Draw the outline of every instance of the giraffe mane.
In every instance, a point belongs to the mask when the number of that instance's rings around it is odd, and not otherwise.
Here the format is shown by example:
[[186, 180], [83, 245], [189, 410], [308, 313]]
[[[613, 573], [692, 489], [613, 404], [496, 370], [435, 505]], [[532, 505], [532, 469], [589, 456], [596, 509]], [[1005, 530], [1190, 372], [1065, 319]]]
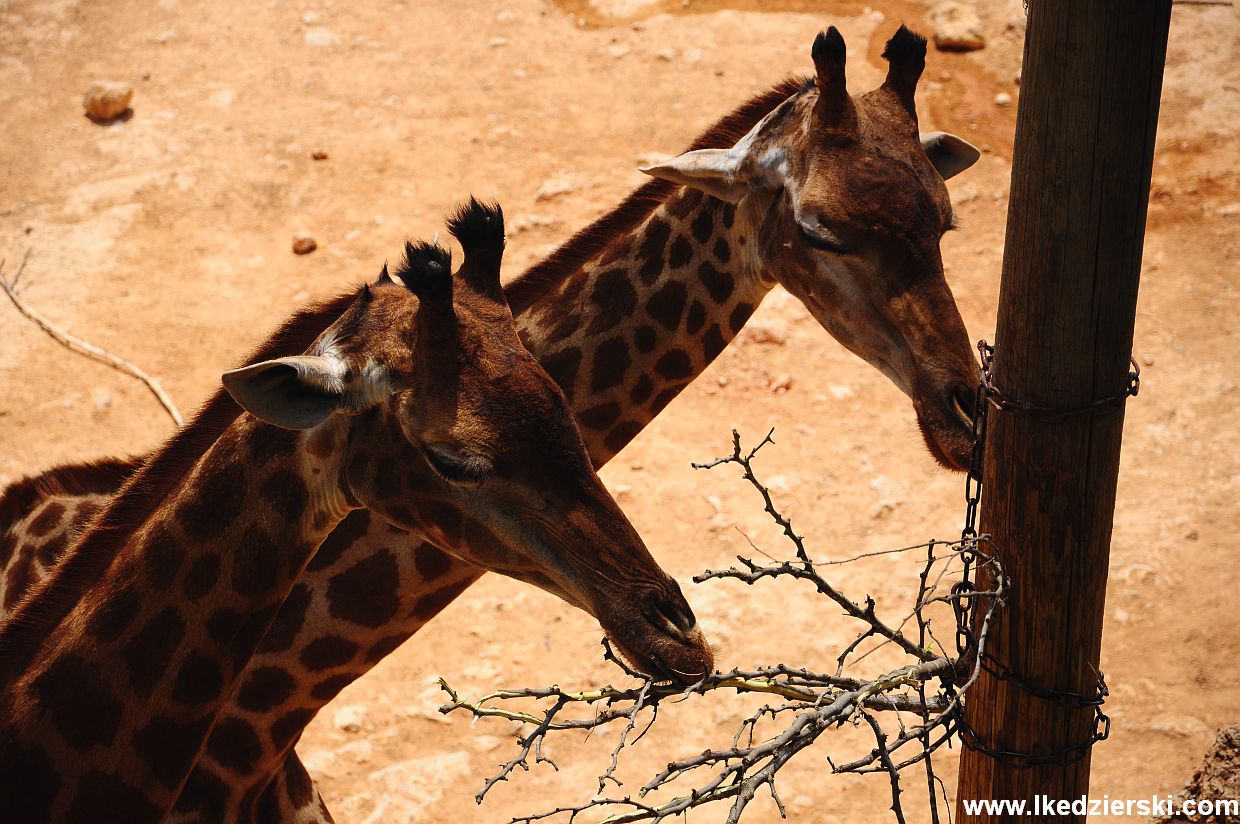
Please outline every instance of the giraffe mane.
[[[242, 410], [223, 388], [219, 388], [199, 409], [194, 418], [141, 463], [44, 582], [32, 589], [0, 630], [0, 684], [10, 683], [28, 667], [42, 639], [59, 625], [75, 605], [83, 592], [97, 581], [142, 523], [151, 515], [204, 452], [239, 416]], [[331, 322], [349, 307], [358, 295], [353, 291], [300, 309], [246, 358], [243, 365], [305, 351]], [[116, 467], [108, 461], [70, 467], [66, 480], [55, 479], [66, 466], [20, 482], [0, 497], [0, 516], [30, 505], [31, 494], [49, 484], [65, 484], [67, 490], [74, 484], [102, 480], [102, 472]]]
[[37, 504], [46, 498], [59, 495], [79, 495], [112, 494], [119, 484], [142, 463], [141, 456], [128, 458], [104, 458], [91, 461], [61, 465], [36, 475], [23, 477], [0, 490], [0, 524], [13, 524], [29, 515]]
[[[630, 193], [618, 206], [578, 232], [549, 256], [531, 267], [506, 286], [505, 291], [513, 314], [518, 315], [544, 294], [547, 287], [558, 283], [604, 251], [609, 243], [618, 236], [633, 229], [680, 187], [676, 184], [660, 179], [651, 179]], [[790, 77], [750, 99], [717, 121], [696, 138], [686, 151], [708, 148], [726, 148], [736, 143], [765, 115], [790, 96], [813, 88], [813, 80], [803, 77]]]

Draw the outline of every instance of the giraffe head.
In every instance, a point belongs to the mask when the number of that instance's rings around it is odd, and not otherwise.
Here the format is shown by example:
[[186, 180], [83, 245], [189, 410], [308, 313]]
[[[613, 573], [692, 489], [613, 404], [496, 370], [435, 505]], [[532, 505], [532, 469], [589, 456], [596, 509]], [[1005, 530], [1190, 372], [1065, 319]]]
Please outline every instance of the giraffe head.
[[366, 507], [397, 528], [422, 530], [443, 549], [478, 566], [535, 584], [592, 614], [627, 658], [649, 674], [691, 683], [711, 670], [713, 656], [677, 583], [658, 566], [593, 469], [565, 396], [519, 341], [499, 280], [504, 234], [501, 210], [471, 200], [448, 224], [465, 251], [464, 263], [453, 276], [449, 251], [431, 243], [407, 243], [405, 262], [392, 280], [386, 268], [376, 284], [364, 287], [348, 310], [318, 339], [310, 354], [268, 361], [225, 373], [224, 384], [241, 405], [259, 418], [281, 427], [306, 430], [306, 452], [331, 459], [348, 504]]
[[980, 376], [960, 314], [944, 276], [939, 238], [953, 226], [953, 212], [944, 180], [973, 165], [980, 153], [962, 139], [940, 132], [919, 135], [913, 94], [925, 64], [926, 41], [902, 26], [887, 44], [883, 57], [890, 63], [886, 80], [879, 88], [853, 97], [846, 88], [844, 40], [834, 27], [819, 35], [811, 49], [817, 77], [773, 110], [732, 148], [695, 150], [643, 171], [738, 205], [738, 219], [750, 221], [757, 241], [747, 247], [756, 272], [787, 287], [835, 338], [887, 375], [913, 402], [925, 440], [934, 456], [945, 466], [963, 470], [968, 464], [975, 390]]

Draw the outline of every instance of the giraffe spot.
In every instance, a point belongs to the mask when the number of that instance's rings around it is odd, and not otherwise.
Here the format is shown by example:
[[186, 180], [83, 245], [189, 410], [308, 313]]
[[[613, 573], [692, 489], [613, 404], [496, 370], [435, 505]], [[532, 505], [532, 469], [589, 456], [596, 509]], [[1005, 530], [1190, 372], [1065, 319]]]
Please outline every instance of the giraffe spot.
[[671, 269], [678, 269], [686, 265], [692, 259], [693, 253], [693, 248], [689, 241], [683, 236], [678, 236], [676, 240], [672, 243], [667, 260], [668, 267]]
[[254, 728], [248, 723], [238, 718], [226, 718], [217, 722], [207, 740], [206, 751], [220, 766], [242, 775], [249, 774], [263, 754], [262, 744]]
[[178, 672], [173, 691], [173, 698], [181, 703], [190, 704], [204, 704], [217, 698], [223, 686], [223, 677], [219, 667], [213, 659], [200, 653], [191, 652], [184, 660]]
[[655, 397], [650, 406], [652, 412], [656, 415], [672, 401], [683, 389], [683, 385], [679, 384], [664, 389]]
[[599, 266], [607, 266], [613, 264], [627, 255], [627, 244], [618, 239], [609, 244], [602, 253], [599, 259]]
[[167, 525], [157, 527], [146, 539], [143, 546], [143, 558], [147, 584], [153, 590], [162, 592], [172, 585], [187, 554]]
[[274, 620], [261, 641], [261, 651], [265, 653], [286, 651], [292, 647], [303, 626], [306, 614], [312, 598], [312, 592], [306, 584], [297, 584], [290, 592], [278, 611]]
[[658, 216], [654, 216], [649, 220], [642, 240], [637, 252], [637, 257], [642, 261], [637, 274], [644, 284], [650, 285], [663, 270], [665, 250], [670, 237], [671, 227], [667, 222]]
[[650, 317], [668, 330], [676, 330], [679, 326], [687, 300], [687, 289], [683, 283], [674, 280], [666, 283], [650, 297], [646, 304], [646, 310]]
[[665, 203], [667, 213], [678, 220], [682, 220], [702, 203], [702, 192], [696, 189], [683, 188], [679, 196], [670, 197]]
[[248, 616], [243, 620], [234, 637], [230, 646], [233, 658], [234, 669], [238, 672], [242, 670], [248, 660], [252, 657], [267, 631], [279, 606], [274, 603], [259, 610]]
[[52, 808], [59, 795], [61, 787], [61, 778], [58, 770], [46, 753], [40, 749], [28, 748], [14, 745], [16, 731], [4, 727], [0, 732], [0, 738], [7, 744], [0, 748], [0, 795], [3, 800], [5, 816], [16, 822], [52, 821]]
[[379, 461], [374, 478], [374, 487], [389, 493], [397, 493], [403, 489], [403, 479], [400, 475], [398, 462], [391, 458], [385, 457]]
[[283, 704], [291, 695], [296, 685], [292, 676], [282, 668], [268, 666], [256, 667], [237, 690], [236, 697], [237, 704], [245, 710], [261, 713], [269, 711]]
[[317, 571], [332, 566], [340, 557], [346, 551], [370, 529], [370, 512], [364, 509], [357, 509], [349, 513], [330, 533], [306, 566], [307, 571]]
[[649, 325], [643, 324], [636, 327], [634, 331], [634, 345], [638, 352], [645, 353], [652, 351], [657, 340], [657, 336], [655, 330]]
[[714, 225], [713, 216], [709, 210], [704, 209], [697, 214], [691, 224], [691, 232], [700, 245], [707, 243], [713, 232]]
[[121, 650], [120, 657], [126, 665], [132, 688], [141, 695], [148, 696], [166, 673], [169, 665], [184, 638], [186, 624], [174, 607], [169, 606], [148, 621]]
[[275, 459], [291, 455], [297, 448], [296, 440], [300, 436], [297, 432], [290, 430], [284, 430], [272, 427], [263, 427], [252, 432], [248, 438], [248, 446], [251, 467], [263, 467]]
[[197, 821], [225, 821], [228, 808], [227, 802], [231, 795], [228, 787], [220, 778], [202, 766], [196, 765], [189, 775], [174, 806], [174, 819]]
[[161, 714], [153, 718], [135, 733], [131, 742], [135, 754], [147, 764], [161, 784], [170, 789], [175, 789], [186, 775], [187, 768], [193, 763], [214, 720], [214, 713], [208, 713], [185, 724]]
[[729, 326], [734, 334], [740, 331], [754, 311], [754, 306], [748, 302], [743, 302], [736, 305], [730, 315], [729, 320]]
[[621, 384], [631, 363], [631, 358], [627, 343], [623, 337], [615, 337], [600, 343], [595, 351], [592, 364], [591, 393], [597, 393]]
[[91, 770], [79, 779], [76, 792], [67, 812], [67, 821], [104, 821], [127, 822], [156, 821], [161, 818], [161, 810], [149, 801], [142, 790], [127, 783], [118, 776], [98, 770]]
[[325, 702], [329, 701], [354, 680], [355, 676], [351, 674], [339, 674], [327, 678], [317, 683], [311, 688], [310, 693], [314, 699]]
[[400, 572], [394, 555], [388, 549], [382, 549], [332, 577], [328, 585], [327, 596], [330, 614], [334, 617], [362, 626], [374, 628], [383, 625], [396, 616], [400, 603], [397, 591], [400, 583]]
[[699, 276], [711, 297], [715, 302], [721, 304], [732, 294], [734, 287], [733, 277], [730, 273], [717, 270], [710, 262], [706, 261], [699, 266]]
[[594, 406], [580, 413], [578, 417], [581, 423], [588, 428], [597, 431], [604, 431], [619, 418], [621, 411], [620, 405], [614, 401]]
[[358, 650], [358, 644], [339, 636], [330, 635], [318, 638], [306, 645], [300, 653], [299, 659], [306, 668], [312, 671], [320, 671], [344, 665], [352, 661]]
[[432, 581], [441, 577], [449, 571], [453, 564], [453, 559], [446, 553], [429, 543], [423, 542], [416, 549], [414, 555], [414, 561], [417, 572], [423, 581]]
[[64, 740], [80, 754], [96, 746], [109, 746], [116, 737], [123, 715], [123, 706], [107, 688], [100, 673], [75, 654], [68, 654], [54, 661], [34, 679], [32, 686], [42, 712], [46, 713]]
[[437, 614], [468, 587], [472, 582], [471, 578], [434, 591], [418, 599], [412, 611], [413, 616], [423, 621], [428, 621]]
[[52, 535], [47, 541], [38, 548], [37, 556], [41, 564], [45, 567], [51, 567], [55, 565], [69, 544], [70, 535], [69, 531], [62, 531]]
[[543, 368], [557, 385], [562, 389], [568, 398], [572, 399], [574, 386], [582, 358], [581, 350], [575, 347], [571, 347], [539, 359]]
[[106, 643], [115, 642], [130, 626], [140, 611], [140, 598], [135, 585], [126, 585], [106, 595], [106, 599], [89, 619], [87, 630], [92, 636]]
[[6, 567], [10, 561], [19, 543], [17, 535], [11, 531], [0, 536], [0, 569]]
[[387, 636], [374, 643], [366, 652], [363, 659], [367, 663], [374, 663], [382, 659], [399, 647], [409, 637], [408, 633], [404, 633]]
[[706, 363], [712, 362], [723, 350], [726, 346], [727, 342], [723, 337], [722, 333], [718, 324], [712, 324], [703, 337], [703, 351]]
[[725, 237], [721, 236], [716, 242], [712, 251], [715, 257], [720, 263], [725, 264], [729, 262], [731, 257], [731, 253], [729, 245]]
[[55, 527], [61, 523], [65, 510], [64, 504], [54, 501], [49, 501], [43, 507], [35, 518], [28, 523], [27, 532], [33, 537], [43, 537], [52, 531]]
[[555, 343], [561, 342], [573, 336], [581, 326], [582, 320], [580, 315], [574, 312], [561, 312], [555, 322], [548, 337], [548, 342]]
[[720, 208], [720, 214], [724, 228], [730, 229], [733, 226], [736, 210], [735, 204], [725, 203]]
[[692, 362], [687, 353], [679, 349], [671, 349], [659, 358], [655, 365], [656, 372], [666, 378], [680, 378], [689, 377], [693, 372]]
[[642, 431], [643, 425], [633, 421], [623, 421], [610, 432], [605, 439], [604, 444], [613, 454], [618, 452]]
[[304, 709], [298, 709], [290, 712], [273, 722], [270, 728], [271, 739], [274, 749], [279, 752], [287, 748], [313, 719], [315, 714], [314, 710]]
[[98, 512], [101, 504], [88, 500], [80, 504], [74, 517], [74, 522], [78, 525], [79, 529], [84, 529], [91, 521]]
[[328, 428], [314, 430], [305, 440], [304, 444], [306, 451], [313, 456], [320, 459], [326, 459], [335, 452], [336, 448], [335, 440]]
[[252, 524], [244, 532], [233, 551], [230, 581], [233, 590], [239, 594], [248, 597], [255, 597], [272, 591], [277, 585], [282, 556], [281, 549], [262, 528]]
[[418, 514], [421, 521], [430, 529], [437, 530], [442, 536], [443, 542], [448, 545], [455, 545], [460, 542], [462, 517], [460, 512], [453, 506], [443, 501], [432, 499], [427, 499], [419, 503]]
[[310, 498], [305, 482], [298, 474], [287, 468], [281, 468], [273, 472], [260, 486], [259, 496], [268, 502], [279, 516], [290, 522], [296, 522], [302, 515]]
[[176, 507], [176, 516], [188, 535], [197, 541], [210, 541], [219, 537], [241, 514], [247, 494], [247, 473], [241, 463], [233, 461], [218, 470], [202, 472], [205, 477], [198, 478], [198, 489]]
[[306, 770], [298, 758], [294, 756], [286, 759], [284, 769], [284, 781], [287, 797], [293, 809], [298, 810], [311, 802], [314, 797], [314, 785]]
[[613, 269], [600, 274], [596, 280], [589, 300], [597, 309], [587, 333], [593, 335], [606, 330], [615, 325], [617, 319], [631, 315], [636, 307], [637, 293], [629, 279], [628, 273], [622, 269]]
[[630, 401], [634, 404], [639, 404], [643, 403], [649, 398], [653, 391], [653, 383], [651, 379], [647, 374], [643, 373], [639, 378], [630, 391]]
[[244, 619], [240, 613], [228, 608], [221, 607], [214, 610], [208, 618], [206, 626], [210, 637], [213, 641], [222, 646], [228, 646], [235, 637]]
[[193, 602], [199, 600], [214, 589], [219, 577], [221, 566], [220, 554], [214, 552], [197, 557], [191, 564], [182, 580], [182, 593]]
[[4, 599], [5, 607], [10, 610], [15, 607], [33, 582], [32, 574], [33, 572], [34, 554], [28, 551], [22, 553], [15, 564], [8, 571]]
[[706, 316], [705, 306], [699, 300], [694, 300], [690, 307], [687, 318], [685, 331], [690, 335], [696, 335], [705, 324]]

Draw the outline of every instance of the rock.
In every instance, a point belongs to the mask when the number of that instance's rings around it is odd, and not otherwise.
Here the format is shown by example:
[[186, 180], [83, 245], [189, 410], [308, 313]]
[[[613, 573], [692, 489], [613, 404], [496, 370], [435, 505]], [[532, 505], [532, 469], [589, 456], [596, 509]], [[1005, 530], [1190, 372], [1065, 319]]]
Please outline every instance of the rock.
[[943, 0], [931, 8], [928, 19], [933, 31], [933, 37], [936, 48], [945, 51], [972, 51], [984, 48], [985, 42], [981, 22], [974, 6], [955, 0]]
[[751, 323], [746, 328], [744, 333], [744, 343], [779, 346], [785, 345], [788, 336], [784, 330], [771, 326]]
[[311, 777], [317, 780], [334, 777], [338, 772], [341, 766], [336, 756], [333, 752], [325, 750], [316, 750], [303, 755], [299, 753], [302, 763]]
[[664, 48], [655, 52], [655, 57], [660, 60], [666, 62], [670, 62], [674, 60], [676, 56], [676, 50], [672, 48]]
[[629, 54], [631, 50], [629, 46], [624, 44], [614, 44], [606, 48], [606, 53], [613, 58], [618, 59], [622, 58]]
[[356, 705], [348, 705], [337, 710], [333, 717], [333, 725], [339, 730], [352, 733], [359, 732], [366, 721], [367, 711], [364, 706]]
[[91, 396], [96, 412], [102, 413], [112, 406], [114, 401], [114, 397], [112, 393], [106, 389], [100, 388], [96, 388], [91, 391]]
[[83, 104], [86, 114], [96, 122], [108, 122], [116, 119], [129, 109], [133, 94], [133, 88], [129, 83], [106, 81], [93, 84], [87, 89], [83, 98]]
[[551, 200], [562, 195], [571, 193], [581, 188], [583, 184], [580, 178], [564, 172], [560, 172], [553, 175], [545, 180], [535, 193], [535, 201], [544, 201]]
[[314, 150], [311, 154], [312, 159], [316, 161], [322, 161], [328, 159], [329, 156], [327, 152], [323, 150]]
[[1012, 95], [1006, 92], [1001, 92], [995, 95], [994, 101], [995, 105], [1001, 108], [1011, 107], [1013, 100]]
[[489, 46], [492, 48], [497, 48], [509, 45], [509, 39], [505, 37], [493, 37], [489, 42]]
[[303, 41], [305, 45], [315, 47], [324, 47], [333, 46], [339, 43], [341, 39], [339, 35], [322, 26], [313, 26], [306, 29], [303, 35]]
[[793, 379], [791, 375], [786, 373], [780, 373], [770, 379], [768, 387], [773, 394], [781, 394], [785, 393], [791, 389], [793, 385]]
[[314, 237], [308, 232], [299, 232], [293, 235], [292, 244], [292, 251], [298, 255], [305, 255], [314, 251], [317, 247], [317, 243]]
[[519, 214], [510, 219], [506, 220], [506, 231], [509, 237], [512, 237], [533, 229], [554, 227], [563, 222], [557, 217], [548, 215], [532, 214]]
[[378, 822], [399, 821], [413, 822], [429, 820], [425, 816], [449, 787], [470, 773], [470, 756], [462, 751], [449, 754], [421, 757], [399, 762], [370, 774], [367, 781], [375, 788], [374, 797], [378, 799], [375, 809], [366, 820]]
[[[1182, 810], [1185, 799], [1206, 800], [1240, 799], [1240, 725], [1220, 729], [1200, 765], [1187, 785], [1176, 794], [1173, 810]], [[1193, 822], [1197, 824], [1223, 824], [1234, 819], [1228, 817], [1226, 813], [1212, 814], [1177, 815], [1173, 817], [1163, 815], [1155, 816], [1151, 824], [1171, 824], [1175, 822]]]

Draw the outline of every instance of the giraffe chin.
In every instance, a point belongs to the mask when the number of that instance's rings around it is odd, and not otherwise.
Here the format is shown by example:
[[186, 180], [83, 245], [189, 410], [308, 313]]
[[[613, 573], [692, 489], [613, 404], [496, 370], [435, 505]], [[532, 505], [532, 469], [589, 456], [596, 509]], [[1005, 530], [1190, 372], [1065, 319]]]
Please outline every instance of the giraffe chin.
[[696, 625], [686, 631], [677, 630], [674, 636], [661, 627], [650, 624], [646, 626], [626, 626], [622, 632], [605, 631], [613, 649], [630, 667], [659, 681], [670, 681], [680, 686], [690, 686], [714, 670], [714, 653], [705, 636]]

